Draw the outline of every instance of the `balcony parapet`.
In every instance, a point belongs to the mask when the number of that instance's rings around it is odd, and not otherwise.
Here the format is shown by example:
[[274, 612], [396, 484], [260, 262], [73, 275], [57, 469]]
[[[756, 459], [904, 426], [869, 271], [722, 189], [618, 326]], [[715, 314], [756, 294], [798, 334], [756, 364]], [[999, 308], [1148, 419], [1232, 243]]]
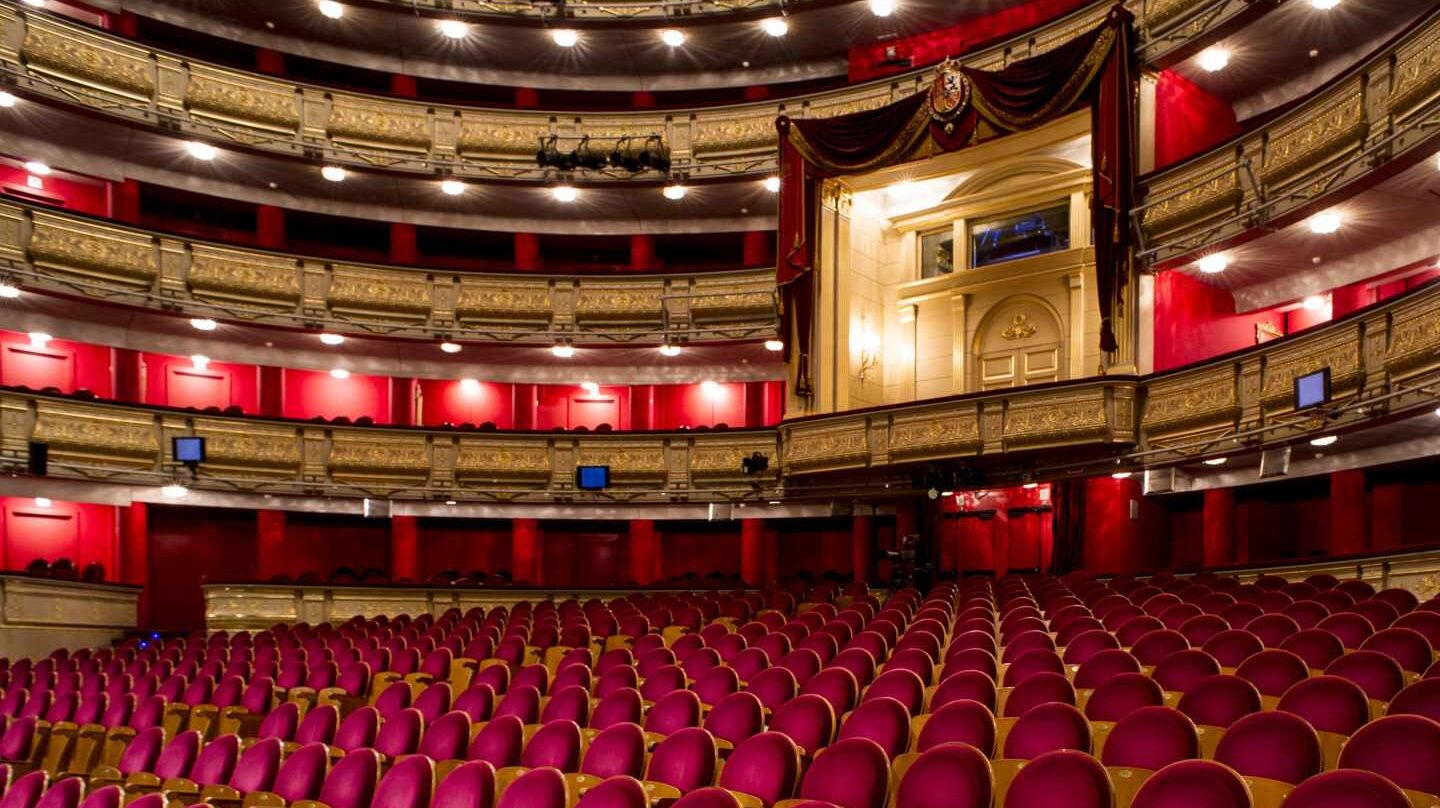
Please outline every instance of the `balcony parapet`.
[[533, 273], [474, 273], [360, 264], [197, 241], [65, 213], [0, 201], [0, 270], [27, 287], [198, 317], [240, 320], [260, 324], [411, 337], [546, 344], [562, 338], [579, 343], [693, 342], [766, 338], [776, 333], [777, 303], [773, 272], [769, 268], [689, 274], [569, 275]]
[[1133, 212], [1142, 243], [1140, 258], [1154, 267], [1267, 227], [1280, 226], [1324, 198], [1364, 186], [1368, 176], [1377, 170], [1406, 166], [1429, 156], [1440, 119], [1440, 13], [1432, 13], [1382, 50], [1326, 86], [1285, 115], [1197, 157], [1142, 180], [1146, 202]]
[[[671, 151], [675, 171], [695, 179], [766, 174], [776, 170], [775, 119], [782, 114], [795, 118], [824, 118], [877, 108], [928, 89], [935, 73], [931, 67], [877, 81], [779, 101], [673, 111], [585, 112], [498, 110], [409, 101], [302, 84], [212, 64], [151, 48], [41, 12], [0, 6], [0, 79], [37, 95], [129, 121], [255, 149], [357, 165], [495, 181], [544, 179], [534, 157], [543, 136], [607, 138], [660, 135]], [[1100, 0], [1083, 9], [961, 58], [965, 65], [989, 70], [1045, 52], [1098, 25], [1112, 3]], [[1202, 37], [1233, 17], [1235, 0], [1131, 0], [1144, 39], [1149, 19], [1173, 29], [1179, 20], [1185, 38]], [[609, 181], [632, 178], [628, 172], [607, 170], [593, 176]]]

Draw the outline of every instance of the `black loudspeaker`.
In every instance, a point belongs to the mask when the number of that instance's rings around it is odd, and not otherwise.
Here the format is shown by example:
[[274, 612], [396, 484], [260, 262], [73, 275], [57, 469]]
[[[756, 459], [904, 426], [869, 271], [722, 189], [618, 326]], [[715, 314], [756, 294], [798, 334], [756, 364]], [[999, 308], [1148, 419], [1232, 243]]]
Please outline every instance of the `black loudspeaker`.
[[36, 441], [30, 441], [28, 445], [27, 466], [29, 474], [37, 476], [45, 476], [48, 472], [48, 443]]

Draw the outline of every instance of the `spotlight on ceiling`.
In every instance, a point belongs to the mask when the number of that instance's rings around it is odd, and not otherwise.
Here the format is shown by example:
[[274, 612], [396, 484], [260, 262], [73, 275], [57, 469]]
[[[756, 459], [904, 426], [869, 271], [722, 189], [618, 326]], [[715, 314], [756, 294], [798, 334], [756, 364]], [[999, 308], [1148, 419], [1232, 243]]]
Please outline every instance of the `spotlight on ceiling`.
[[334, 379], [343, 380], [349, 378], [350, 372], [344, 368], [334, 368], [329, 371], [329, 375]]
[[764, 346], [767, 351], [778, 352], [784, 350], [784, 343], [779, 339], [769, 339], [764, 342]]
[[480, 385], [479, 381], [473, 378], [462, 378], [459, 383], [461, 390], [467, 392], [472, 393], [477, 391], [480, 389]]
[[470, 33], [470, 26], [462, 21], [451, 19], [446, 19], [440, 21], [438, 26], [440, 33], [448, 38], [457, 40], [465, 38]]
[[202, 371], [206, 369], [211, 361], [209, 357], [201, 354], [195, 354], [190, 356], [192, 367], [196, 370]]
[[673, 48], [683, 45], [686, 40], [685, 33], [676, 29], [666, 29], [660, 33], [661, 39], [664, 44]]
[[343, 17], [346, 9], [344, 5], [334, 0], [318, 0], [317, 7], [321, 14], [330, 19], [339, 19]]
[[1327, 11], [1335, 8], [1340, 4], [1341, 0], [1310, 0], [1310, 5], [1317, 10]]
[[41, 349], [45, 348], [53, 338], [49, 333], [35, 331], [37, 332], [28, 332], [28, 337], [29, 343], [32, 348]]
[[571, 345], [567, 343], [556, 343], [551, 348], [551, 354], [558, 358], [570, 358], [574, 356], [575, 352], [575, 348]]
[[776, 17], [762, 20], [760, 24], [763, 31], [768, 35], [776, 38], [785, 36], [788, 32], [789, 28], [788, 23], [784, 18]]
[[1317, 311], [1323, 309], [1327, 302], [1325, 296], [1321, 295], [1311, 295], [1306, 297], [1302, 301], [1302, 308], [1308, 311]]
[[575, 201], [578, 197], [578, 191], [575, 187], [566, 185], [551, 187], [551, 195], [557, 201], [564, 203], [570, 203]]
[[185, 144], [186, 150], [190, 156], [203, 161], [209, 161], [215, 159], [218, 153], [218, 149], [210, 144], [198, 141], [190, 141]]
[[878, 17], [886, 17], [891, 15], [897, 9], [897, 0], [869, 0], [869, 6], [872, 13]]
[[674, 201], [682, 200], [687, 195], [687, 188], [679, 184], [673, 184], [665, 187], [662, 192], [665, 198]]
[[1133, 471], [1123, 470], [1112, 473], [1111, 476], [1113, 479], [1122, 480], [1130, 478], [1133, 474]]
[[45, 0], [23, 0], [24, 4], [32, 7], [39, 8], [43, 7], [45, 4]]
[[763, 186], [766, 191], [773, 193], [779, 192], [781, 185], [780, 177], [776, 176], [771, 176], [763, 179]]
[[52, 170], [48, 165], [42, 162], [33, 160], [25, 162], [23, 167], [28, 173], [39, 176], [46, 176], [50, 174]]
[[577, 46], [579, 38], [578, 32], [572, 29], [556, 29], [551, 31], [551, 37], [553, 42], [558, 46], [567, 48]]
[[443, 193], [452, 196], [457, 196], [463, 194], [466, 189], [466, 185], [462, 181], [450, 179], [441, 182], [440, 186]]
[[171, 499], [179, 499], [184, 497], [189, 493], [187, 487], [177, 482], [173, 482], [160, 487], [160, 493], [165, 497]]
[[588, 394], [593, 395], [598, 394], [599, 390], [599, 386], [596, 382], [590, 381], [582, 381], [579, 386], [584, 391]]
[[46, 497], [36, 497], [34, 500], [35, 507], [43, 509], [49, 509], [53, 504], [51, 499]]
[[197, 330], [208, 332], [216, 330], [219, 324], [214, 320], [209, 318], [192, 318], [189, 322], [191, 326]]
[[1203, 50], [1199, 55], [1198, 62], [1201, 68], [1207, 72], [1217, 72], [1226, 68], [1230, 62], [1231, 50], [1218, 46], [1213, 45]]
[[1214, 467], [1223, 465], [1227, 462], [1228, 458], [1224, 457], [1219, 457], [1217, 458], [1211, 458], [1203, 461], [1205, 465]]
[[7, 299], [11, 299], [18, 298], [21, 294], [21, 289], [13, 283], [6, 281], [0, 281], [0, 298]]
[[321, 172], [323, 178], [328, 181], [335, 182], [340, 182], [345, 180], [348, 176], [348, 172], [345, 168], [338, 166], [328, 165], [322, 167]]
[[337, 346], [342, 344], [346, 341], [344, 336], [336, 333], [324, 332], [319, 335], [319, 340], [324, 344], [330, 346]]
[[1323, 448], [1335, 444], [1338, 440], [1338, 436], [1330, 435], [1319, 437], [1310, 440], [1310, 445]]
[[1209, 274], [1217, 274], [1226, 270], [1228, 266], [1228, 259], [1222, 254], [1218, 253], [1202, 257], [1197, 263], [1197, 266], [1202, 273]]
[[461, 352], [462, 346], [456, 343], [446, 341], [448, 342], [442, 342], [439, 347], [444, 352], [448, 354], [455, 354]]
[[683, 349], [678, 345], [668, 343], [660, 346], [658, 349], [661, 355], [667, 357], [674, 357], [679, 355]]
[[1328, 235], [1337, 232], [1343, 223], [1343, 216], [1337, 211], [1325, 211], [1314, 215], [1309, 220], [1309, 226], [1312, 233], [1319, 235]]
[[18, 101], [18, 98], [10, 92], [0, 91], [0, 108], [7, 108], [14, 107]]

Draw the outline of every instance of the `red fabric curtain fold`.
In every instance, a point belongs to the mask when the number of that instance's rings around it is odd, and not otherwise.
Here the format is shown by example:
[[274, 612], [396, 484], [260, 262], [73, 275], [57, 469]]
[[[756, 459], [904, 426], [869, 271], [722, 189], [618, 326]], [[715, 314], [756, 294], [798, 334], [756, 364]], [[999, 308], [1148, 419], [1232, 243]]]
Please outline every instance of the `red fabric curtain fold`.
[[1048, 52], [992, 72], [959, 67], [962, 101], [945, 115], [923, 92], [878, 109], [828, 119], [794, 120], [783, 116], [776, 121], [780, 144], [781, 187], [777, 281], [782, 291], [782, 335], [786, 338], [787, 358], [798, 355], [793, 389], [807, 397], [811, 388], [809, 370], [815, 286], [813, 272], [821, 180], [827, 177], [874, 170], [963, 148], [985, 139], [1036, 127], [1087, 105], [1092, 109], [1092, 154], [1095, 171], [1092, 218], [1097, 266], [1102, 351], [1111, 352], [1118, 348], [1112, 322], [1120, 292], [1127, 280], [1131, 245], [1129, 213], [1133, 203], [1135, 173], [1135, 89], [1131, 34], [1133, 17], [1118, 3], [1100, 26]]

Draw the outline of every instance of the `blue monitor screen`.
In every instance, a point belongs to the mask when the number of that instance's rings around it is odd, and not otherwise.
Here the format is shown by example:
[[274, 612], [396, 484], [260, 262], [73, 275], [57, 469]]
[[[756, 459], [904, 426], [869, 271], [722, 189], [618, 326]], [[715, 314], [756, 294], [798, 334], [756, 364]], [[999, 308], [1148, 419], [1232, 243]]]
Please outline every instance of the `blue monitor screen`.
[[205, 461], [205, 439], [201, 437], [174, 437], [173, 442], [173, 453], [175, 461], [181, 463], [200, 463]]
[[1295, 409], [1303, 409], [1326, 403], [1330, 397], [1330, 389], [1329, 368], [1295, 378]]
[[576, 487], [581, 490], [602, 490], [608, 487], [609, 473], [609, 466], [578, 466], [576, 472]]

